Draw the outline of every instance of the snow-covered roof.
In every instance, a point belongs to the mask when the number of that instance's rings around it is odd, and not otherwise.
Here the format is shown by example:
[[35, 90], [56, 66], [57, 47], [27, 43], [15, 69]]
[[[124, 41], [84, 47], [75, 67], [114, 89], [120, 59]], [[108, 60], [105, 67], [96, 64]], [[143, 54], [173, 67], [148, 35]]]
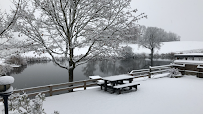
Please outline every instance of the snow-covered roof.
[[14, 78], [11, 76], [4, 76], [0, 77], [0, 85], [4, 85], [11, 84], [14, 82]]
[[203, 61], [199, 61], [191, 60], [175, 60], [174, 63], [184, 64], [188, 64], [199, 65], [203, 65]]
[[203, 57], [203, 53], [188, 53], [184, 54], [176, 54], [173, 56], [178, 57]]

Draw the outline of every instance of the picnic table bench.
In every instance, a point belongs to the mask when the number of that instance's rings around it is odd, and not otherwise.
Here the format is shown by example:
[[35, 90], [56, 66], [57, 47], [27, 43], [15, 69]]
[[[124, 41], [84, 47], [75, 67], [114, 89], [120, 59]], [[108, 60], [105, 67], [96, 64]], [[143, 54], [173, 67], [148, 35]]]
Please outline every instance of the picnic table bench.
[[123, 90], [125, 88], [129, 87], [129, 90], [133, 88], [132, 87], [136, 89], [134, 90], [137, 90], [137, 86], [141, 84], [139, 84], [134, 82], [135, 83], [128, 83], [119, 85], [113, 86], [113, 92], [115, 92], [115, 90], [118, 90], [118, 94], [121, 94], [121, 90]]
[[[137, 91], [137, 85], [141, 85], [140, 84], [134, 83], [132, 83], [134, 76], [124, 75], [119, 75], [115, 76], [111, 76], [102, 78], [104, 82], [105, 83], [97, 84], [101, 86], [101, 90], [103, 85], [105, 91], [107, 91], [107, 87], [109, 91], [110, 89], [112, 92], [113, 93], [118, 90], [119, 95], [123, 89], [129, 87], [129, 90], [131, 90], [133, 86]], [[125, 80], [129, 82], [128, 83], [124, 83]]]

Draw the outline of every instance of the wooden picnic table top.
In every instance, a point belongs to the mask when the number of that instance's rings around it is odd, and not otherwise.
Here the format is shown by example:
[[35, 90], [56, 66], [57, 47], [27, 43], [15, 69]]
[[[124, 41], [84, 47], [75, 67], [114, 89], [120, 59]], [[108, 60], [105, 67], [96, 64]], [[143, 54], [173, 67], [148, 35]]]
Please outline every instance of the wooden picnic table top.
[[103, 80], [112, 81], [122, 80], [134, 78], [133, 76], [125, 75], [118, 75], [116, 76], [110, 76], [102, 78]]

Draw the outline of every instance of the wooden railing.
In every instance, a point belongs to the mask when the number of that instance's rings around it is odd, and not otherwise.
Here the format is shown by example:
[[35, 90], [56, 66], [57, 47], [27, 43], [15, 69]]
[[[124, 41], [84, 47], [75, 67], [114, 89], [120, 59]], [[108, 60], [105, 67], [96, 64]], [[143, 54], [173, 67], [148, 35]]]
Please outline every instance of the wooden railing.
[[53, 84], [42, 86], [28, 88], [22, 89], [14, 90], [14, 93], [23, 93], [23, 92], [27, 93], [28, 96], [31, 96], [36, 95], [40, 93], [44, 93], [49, 96], [53, 96], [52, 95], [57, 92], [61, 92], [66, 90], [70, 91], [69, 90], [77, 89], [75, 88], [81, 88], [85, 90], [86, 90], [87, 87], [90, 87], [96, 85], [96, 83], [95, 82], [100, 79], [87, 79], [89, 80], [84, 80], [80, 81], [70, 82], [57, 84]]
[[135, 78], [138, 77], [136, 78], [143, 77], [147, 77], [151, 78], [151, 75], [154, 74], [166, 72], [170, 71], [168, 70], [172, 67], [171, 63], [170, 65], [155, 66], [151, 67], [150, 65], [149, 68], [149, 69], [134, 70], [133, 70], [128, 74], [135, 76]]
[[179, 64], [175, 63], [175, 65], [173, 62], [173, 64], [158, 66], [152, 66], [154, 67], [149, 66], [149, 69], [131, 70], [133, 71], [129, 72], [129, 74], [135, 76], [135, 78], [143, 77], [147, 77], [147, 75], [150, 79], [151, 77], [151, 75], [159, 73], [168, 72], [169, 72], [170, 68], [178, 68], [178, 70], [182, 73], [180, 74], [184, 75], [188, 73], [193, 73], [197, 74], [197, 77], [203, 77], [203, 65], [197, 65], [193, 67], [193, 69], [188, 68], [188, 65], [184, 64]]
[[150, 73], [150, 70], [148, 69], [142, 69], [138, 70], [133, 70], [130, 72], [128, 73], [131, 75], [135, 77], [135, 78], [144, 77], [149, 77]]
[[[98, 80], [100, 80], [100, 78], [96, 79], [91, 79], [79, 81], [71, 82], [56, 84], [52, 84], [43, 86], [39, 86], [35, 87], [27, 88], [15, 90], [14, 89], [13, 93], [19, 93], [21, 94], [25, 92], [28, 96], [28, 97], [32, 97], [40, 93], [44, 93], [46, 96], [50, 96], [54, 95], [54, 93], [58, 92], [62, 92], [68, 90], [68, 91], [71, 90], [78, 88], [80, 88], [86, 90], [88, 86], [89, 87], [90, 87], [98, 84], [94, 83]], [[2, 97], [1, 99], [0, 97], [0, 101], [3, 101]]]
[[154, 67], [149, 66], [150, 74], [150, 76], [154, 74], [166, 72], [169, 72], [170, 68], [171, 70], [172, 65], [164, 65], [160, 66], [152, 66]]

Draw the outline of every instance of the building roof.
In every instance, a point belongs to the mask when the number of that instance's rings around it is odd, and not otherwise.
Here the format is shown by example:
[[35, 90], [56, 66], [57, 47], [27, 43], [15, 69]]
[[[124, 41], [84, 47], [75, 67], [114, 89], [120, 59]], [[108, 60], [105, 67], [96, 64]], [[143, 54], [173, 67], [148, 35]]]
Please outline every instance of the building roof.
[[176, 54], [173, 56], [178, 57], [203, 57], [203, 53], [189, 53], [185, 54]]

